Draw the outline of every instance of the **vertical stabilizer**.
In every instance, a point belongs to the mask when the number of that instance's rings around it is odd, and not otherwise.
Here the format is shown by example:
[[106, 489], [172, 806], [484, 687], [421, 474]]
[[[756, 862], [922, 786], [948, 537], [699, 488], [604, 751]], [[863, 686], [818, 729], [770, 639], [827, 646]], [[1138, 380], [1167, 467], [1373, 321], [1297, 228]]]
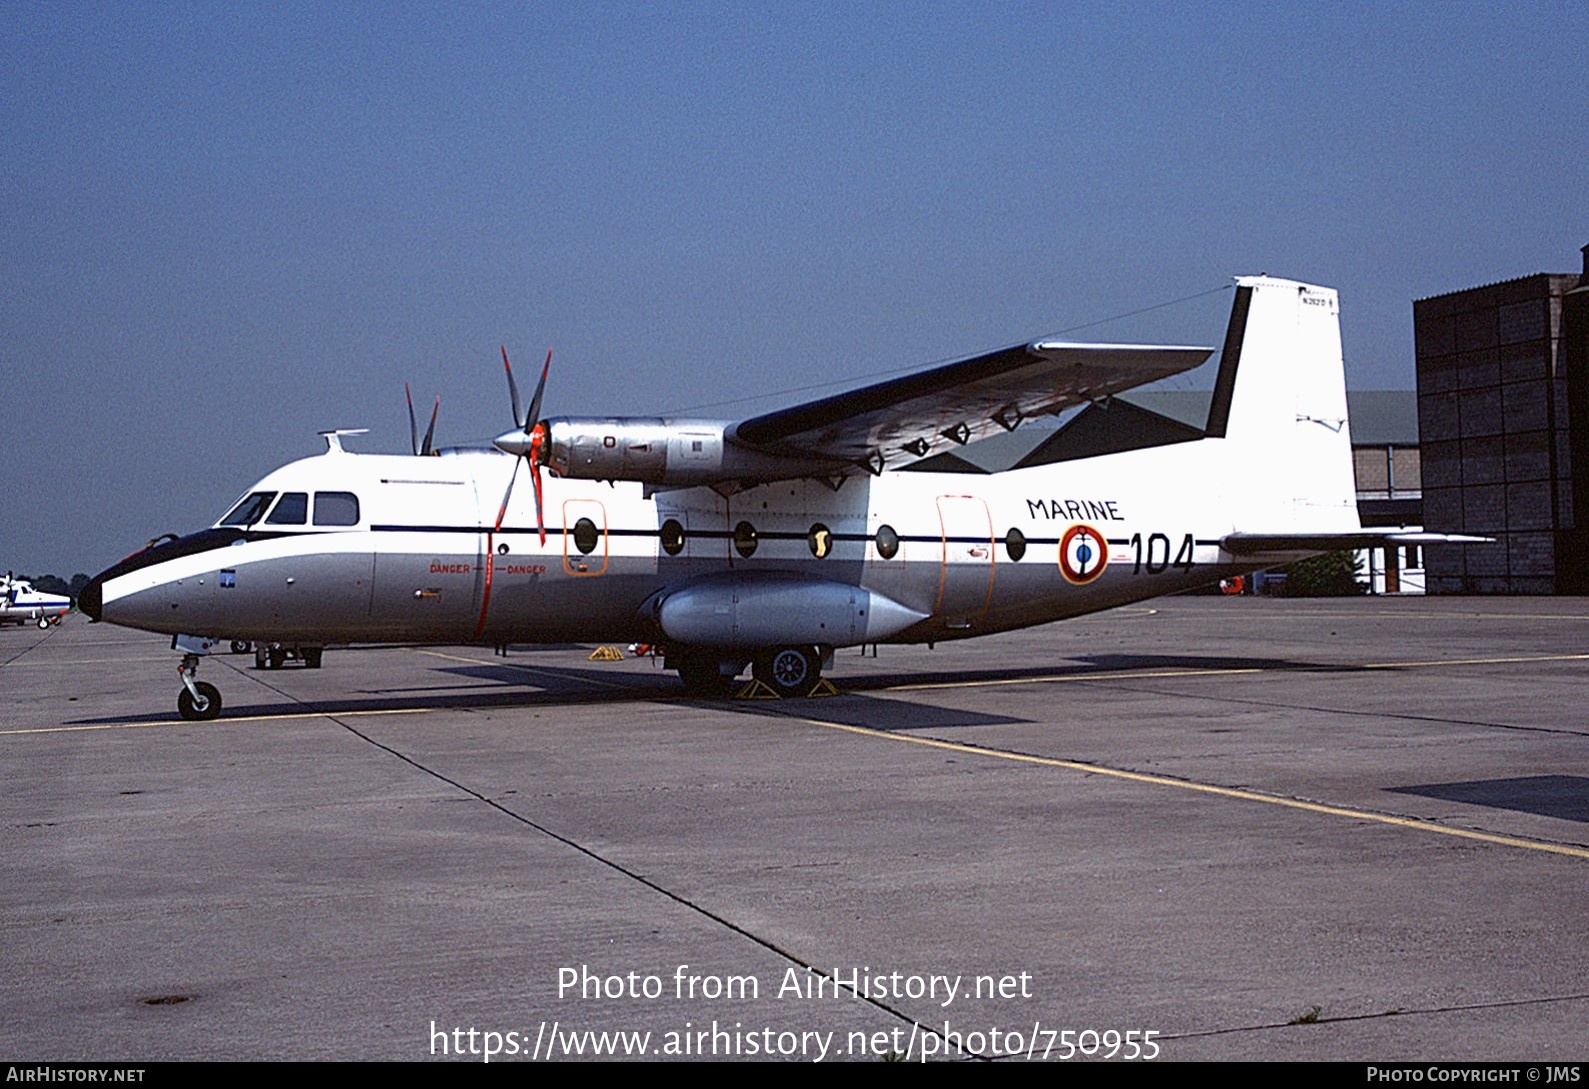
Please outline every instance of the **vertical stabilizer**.
[[1267, 277], [1239, 278], [1207, 429], [1210, 437], [1225, 439], [1240, 528], [1273, 532], [1342, 532], [1359, 528], [1340, 336], [1338, 295], [1335, 290]]

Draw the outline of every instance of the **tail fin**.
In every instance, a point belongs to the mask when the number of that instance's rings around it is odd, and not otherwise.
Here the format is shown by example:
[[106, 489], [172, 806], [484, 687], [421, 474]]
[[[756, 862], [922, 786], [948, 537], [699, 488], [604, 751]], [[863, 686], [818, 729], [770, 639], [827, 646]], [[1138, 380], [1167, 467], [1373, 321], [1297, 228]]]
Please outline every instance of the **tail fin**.
[[1359, 530], [1336, 291], [1266, 276], [1239, 279], [1206, 434], [1227, 441], [1240, 530], [1246, 532], [1285, 533], [1338, 533]]

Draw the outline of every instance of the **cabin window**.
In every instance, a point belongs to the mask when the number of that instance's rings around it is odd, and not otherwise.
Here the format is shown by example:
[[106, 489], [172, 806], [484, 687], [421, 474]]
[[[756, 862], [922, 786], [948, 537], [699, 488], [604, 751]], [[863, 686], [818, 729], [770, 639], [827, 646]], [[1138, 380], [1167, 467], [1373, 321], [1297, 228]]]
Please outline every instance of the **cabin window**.
[[258, 522], [268, 508], [277, 493], [271, 492], [256, 492], [251, 494], [237, 504], [218, 524], [245, 527]]
[[304, 525], [308, 519], [308, 493], [284, 493], [267, 518], [267, 524], [282, 525]]
[[875, 544], [878, 555], [885, 560], [893, 558], [898, 552], [900, 545], [900, 539], [896, 531], [890, 525], [884, 524], [879, 527], [875, 536]]
[[831, 553], [833, 546], [833, 536], [831, 531], [825, 524], [817, 523], [811, 526], [807, 539], [809, 548], [813, 556], [820, 559], [825, 557]]
[[355, 494], [348, 492], [318, 492], [315, 496], [313, 525], [322, 526], [354, 526], [358, 524], [360, 516], [358, 499]]
[[575, 524], [573, 528], [573, 540], [578, 551], [583, 554], [589, 554], [596, 548], [599, 538], [599, 530], [591, 519], [582, 517]]
[[758, 546], [758, 535], [753, 525], [747, 521], [740, 521], [734, 529], [734, 546], [739, 555], [745, 558], [752, 557]]
[[1011, 528], [1008, 532], [1004, 541], [1007, 554], [1012, 561], [1018, 561], [1022, 559], [1026, 551], [1027, 543], [1023, 533], [1017, 528]]
[[669, 517], [660, 528], [660, 537], [661, 547], [668, 556], [678, 556], [682, 551], [685, 544], [685, 532], [681, 523]]

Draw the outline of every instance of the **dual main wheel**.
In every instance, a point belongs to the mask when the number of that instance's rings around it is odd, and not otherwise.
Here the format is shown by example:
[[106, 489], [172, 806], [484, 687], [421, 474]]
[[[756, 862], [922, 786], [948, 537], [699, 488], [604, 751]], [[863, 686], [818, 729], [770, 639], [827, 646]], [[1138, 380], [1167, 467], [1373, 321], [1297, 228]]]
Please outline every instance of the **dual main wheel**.
[[[793, 698], [808, 696], [820, 678], [821, 658], [817, 648], [808, 646], [793, 646], [770, 649], [757, 654], [752, 661], [752, 671], [756, 679], [775, 691], [780, 697]], [[688, 692], [699, 698], [718, 699], [726, 697], [734, 687], [735, 675], [723, 673], [724, 662], [733, 662], [722, 653], [702, 650], [683, 654], [677, 660], [677, 668]]]
[[758, 655], [753, 661], [752, 670], [756, 679], [774, 690], [781, 697], [791, 698], [808, 696], [820, 677], [821, 659], [815, 648], [802, 646], [778, 648]]
[[255, 669], [282, 669], [290, 656], [294, 656], [303, 663], [306, 668], [317, 669], [321, 667], [324, 648], [319, 646], [297, 647], [291, 650], [286, 645], [255, 644]]

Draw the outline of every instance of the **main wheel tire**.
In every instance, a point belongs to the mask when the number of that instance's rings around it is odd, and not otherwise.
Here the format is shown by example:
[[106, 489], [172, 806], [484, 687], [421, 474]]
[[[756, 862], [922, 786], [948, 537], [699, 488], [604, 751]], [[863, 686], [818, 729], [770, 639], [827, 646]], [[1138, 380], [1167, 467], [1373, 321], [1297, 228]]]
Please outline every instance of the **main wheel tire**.
[[37, 622], [38, 629], [47, 630], [50, 626], [51, 622], [49, 618], [45, 616], [40, 616]]
[[272, 647], [267, 650], [267, 667], [273, 670], [282, 668], [286, 660], [287, 654], [285, 648], [279, 647]]
[[783, 697], [802, 697], [808, 695], [820, 677], [821, 659], [812, 647], [783, 647], [757, 657], [753, 667], [755, 677]]
[[323, 652], [324, 648], [316, 647], [302, 648], [301, 656], [306, 668], [311, 669], [317, 669], [321, 668]]
[[688, 693], [698, 698], [717, 699], [725, 697], [730, 691], [734, 678], [722, 676], [716, 657], [690, 657], [680, 660], [678, 671]]
[[185, 686], [180, 690], [178, 700], [178, 709], [182, 718], [191, 721], [205, 721], [214, 719], [219, 715], [222, 705], [221, 695], [215, 685], [205, 682], [196, 682], [194, 687], [198, 690], [198, 698]]
[[232, 640], [230, 644], [231, 653], [236, 654], [246, 654], [251, 648], [249, 641], [239, 640]]

